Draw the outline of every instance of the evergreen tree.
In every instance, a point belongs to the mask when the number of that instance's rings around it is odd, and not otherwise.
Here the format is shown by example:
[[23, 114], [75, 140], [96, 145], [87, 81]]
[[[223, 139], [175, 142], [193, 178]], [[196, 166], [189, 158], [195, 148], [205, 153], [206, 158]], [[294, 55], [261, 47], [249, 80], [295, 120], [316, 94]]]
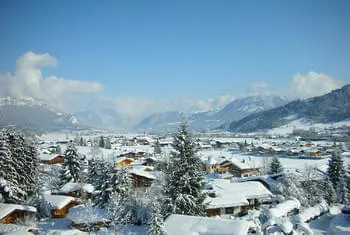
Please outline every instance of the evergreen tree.
[[155, 143], [154, 150], [154, 154], [161, 154], [162, 150], [161, 152], [161, 148], [160, 143], [158, 138]]
[[39, 162], [36, 150], [32, 142], [27, 141], [24, 137], [24, 134], [13, 130], [4, 129], [0, 131], [0, 192], [7, 203], [8, 202], [18, 203], [24, 201], [29, 195], [33, 194], [36, 183], [37, 183], [39, 170], [38, 171]]
[[151, 204], [150, 211], [151, 217], [150, 215], [149, 223], [149, 227], [148, 231], [147, 231], [149, 235], [166, 235], [166, 231], [165, 229], [163, 217], [161, 213], [160, 206], [158, 202], [159, 201], [153, 201]]
[[348, 203], [349, 192], [347, 190], [346, 180], [346, 176], [344, 175], [345, 176], [341, 177], [338, 183], [337, 190], [336, 189], [337, 195], [337, 200], [339, 203], [346, 204]]
[[275, 174], [283, 172], [283, 168], [281, 163], [278, 158], [278, 157], [275, 156], [275, 158], [274, 156], [271, 162], [270, 169], [270, 174]]
[[78, 152], [75, 146], [71, 143], [72, 144], [68, 145], [63, 157], [64, 157], [64, 160], [60, 174], [61, 184], [62, 185], [71, 181], [76, 182], [80, 182], [81, 180], [81, 173], [83, 169], [83, 163], [84, 157], [81, 157]]
[[104, 148], [105, 147], [105, 143], [104, 138], [102, 135], [99, 140], [99, 144], [97, 145], [101, 148]]
[[305, 206], [309, 206], [307, 198], [305, 197], [305, 193], [303, 187], [301, 186], [300, 179], [296, 175], [292, 174], [287, 174], [289, 175], [284, 175], [283, 177], [279, 178], [277, 183], [272, 186], [271, 190], [274, 194], [281, 195], [285, 197], [293, 197], [299, 200], [302, 205]]
[[97, 186], [97, 193], [95, 197], [95, 205], [101, 209], [107, 208], [110, 202], [111, 196], [114, 192], [120, 194], [118, 195], [126, 198], [129, 195], [131, 187], [130, 179], [127, 170], [124, 168], [117, 168], [113, 165], [109, 163], [104, 163], [106, 171], [100, 175], [100, 179], [99, 181], [101, 184]]
[[167, 166], [165, 170], [165, 182], [163, 189], [165, 200], [164, 204], [167, 208], [164, 208], [165, 213], [171, 213], [193, 215], [204, 215], [205, 209], [204, 201], [205, 197], [204, 193], [201, 191], [202, 187], [201, 183], [203, 178], [202, 163], [200, 159], [196, 154], [195, 144], [190, 133], [187, 129], [187, 123], [183, 122], [180, 126], [178, 133], [174, 137], [172, 145], [175, 151], [172, 152]]
[[323, 197], [329, 205], [332, 205], [336, 202], [337, 198], [336, 193], [330, 180], [329, 181], [328, 177], [324, 183], [324, 186], [322, 187], [323, 191]]
[[329, 160], [328, 166], [328, 170], [327, 172], [329, 179], [332, 183], [334, 189], [337, 190], [340, 179], [344, 177], [345, 175], [345, 171], [342, 157], [339, 151], [335, 151]]
[[62, 152], [61, 147], [62, 146], [58, 145], [56, 147], [56, 152], [57, 154], [61, 154]]
[[104, 140], [105, 144], [104, 142], [104, 148], [107, 149], [111, 149], [112, 148], [110, 138], [106, 138], [105, 142]]
[[347, 197], [346, 201], [347, 199], [347, 203], [350, 203], [350, 163], [348, 166], [347, 173], [346, 178], [345, 176], [346, 182]]

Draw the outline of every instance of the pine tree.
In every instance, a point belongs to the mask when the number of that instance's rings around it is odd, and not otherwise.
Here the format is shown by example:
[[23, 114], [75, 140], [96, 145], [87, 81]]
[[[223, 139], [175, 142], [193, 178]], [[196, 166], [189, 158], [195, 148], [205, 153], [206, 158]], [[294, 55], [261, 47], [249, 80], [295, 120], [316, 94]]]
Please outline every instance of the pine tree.
[[323, 197], [329, 205], [333, 205], [336, 202], [337, 198], [336, 193], [330, 180], [327, 178], [324, 183], [324, 186], [322, 187], [323, 191]]
[[338, 183], [337, 190], [336, 189], [337, 195], [337, 200], [339, 203], [346, 204], [348, 203], [349, 192], [347, 190], [346, 180], [346, 176], [344, 175], [345, 176], [341, 177]]
[[270, 169], [270, 174], [275, 174], [283, 172], [283, 168], [281, 163], [278, 158], [278, 157], [275, 156], [275, 158], [274, 156], [271, 162]]
[[157, 139], [154, 147], [154, 154], [161, 154], [162, 150], [161, 152], [161, 148], [160, 144], [159, 139]]
[[191, 215], [204, 215], [205, 209], [204, 201], [206, 196], [201, 192], [202, 187], [201, 183], [203, 178], [202, 163], [200, 159], [196, 154], [195, 144], [190, 133], [187, 129], [187, 123], [183, 122], [180, 126], [178, 133], [174, 137], [172, 145], [175, 151], [172, 151], [168, 165], [165, 170], [165, 183], [163, 187], [165, 198], [164, 204], [167, 208], [164, 208], [165, 213], [171, 213]]
[[344, 177], [345, 175], [345, 171], [342, 157], [339, 151], [335, 151], [337, 152], [334, 152], [329, 160], [328, 166], [328, 170], [327, 172], [329, 179], [332, 183], [334, 189], [337, 190], [340, 179]]
[[64, 161], [62, 165], [62, 168], [60, 172], [61, 185], [63, 186], [65, 184], [71, 181], [76, 182], [80, 182], [81, 180], [81, 173], [83, 169], [83, 162], [84, 158], [80, 156], [75, 146], [71, 143], [72, 144], [68, 145], [66, 150], [64, 154]]
[[97, 145], [101, 148], [104, 148], [105, 147], [105, 143], [104, 138], [102, 135], [99, 140], [99, 145]]
[[165, 229], [163, 215], [162, 217], [160, 206], [158, 202], [159, 201], [153, 201], [151, 204], [150, 209], [150, 213], [151, 215], [149, 221], [149, 227], [148, 231], [147, 231], [149, 235], [166, 235], [166, 231]]
[[112, 148], [110, 138], [106, 138], [106, 140], [104, 142], [104, 148], [107, 149], [111, 149]]
[[29, 195], [33, 194], [35, 185], [38, 178], [38, 171], [39, 162], [36, 150], [33, 144], [24, 138], [24, 134], [13, 130], [4, 129], [0, 131], [0, 192], [7, 203], [8, 202], [18, 203], [24, 201]]
[[100, 185], [97, 186], [97, 193], [95, 197], [95, 205], [98, 207], [103, 209], [108, 207], [108, 205], [110, 202], [111, 196], [114, 192], [119, 194], [120, 196], [125, 197], [129, 195], [131, 187], [130, 179], [127, 170], [124, 168], [117, 168], [113, 165], [109, 163], [104, 163], [105, 172], [100, 175]]

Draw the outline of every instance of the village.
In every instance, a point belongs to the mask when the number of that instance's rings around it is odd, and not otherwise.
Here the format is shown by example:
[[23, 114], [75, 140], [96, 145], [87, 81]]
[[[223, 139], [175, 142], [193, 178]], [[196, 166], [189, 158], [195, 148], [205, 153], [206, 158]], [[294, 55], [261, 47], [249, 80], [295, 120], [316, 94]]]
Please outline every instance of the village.
[[[300, 234], [311, 234], [315, 231], [331, 226], [332, 219], [349, 217], [349, 212], [339, 204], [330, 205], [324, 200], [309, 206], [296, 197], [285, 197], [276, 190], [285, 175], [292, 175], [293, 179], [303, 182], [322, 182], [326, 180], [329, 158], [336, 152], [340, 152], [346, 167], [350, 162], [350, 144], [346, 136], [340, 136], [341, 141], [332, 139], [306, 140], [300, 136], [291, 135], [287, 136], [247, 135], [234, 135], [230, 133], [195, 133], [193, 137], [196, 148], [196, 153], [201, 159], [204, 177], [202, 190], [205, 194], [206, 216], [202, 217], [173, 214], [165, 218], [164, 225], [169, 234], [179, 234], [178, 224], [187, 222], [180, 234], [191, 234], [196, 226], [210, 234], [254, 234], [258, 233], [271, 234], [275, 232], [282, 234], [291, 234], [296, 231]], [[58, 172], [64, 161], [64, 153], [69, 145], [74, 144], [78, 153], [85, 158], [86, 164], [93, 159], [103, 159], [112, 163], [114, 167], [126, 169], [134, 192], [141, 204], [145, 201], [144, 196], [162, 183], [161, 163], [167, 160], [173, 151], [173, 135], [129, 134], [118, 134], [94, 131], [74, 133], [56, 133], [46, 134], [37, 137], [38, 144], [41, 175], [43, 179], [43, 200], [48, 210], [47, 217], [35, 222], [32, 218], [37, 214], [37, 208], [25, 205], [0, 203], [1, 220], [0, 233], [12, 232], [42, 234], [63, 234], [68, 231], [77, 234], [93, 231], [97, 234], [112, 234], [111, 221], [107, 210], [88, 205], [96, 195], [96, 189], [92, 183], [84, 182], [68, 182], [61, 187], [57, 186]], [[123, 234], [145, 234], [147, 223], [141, 219], [136, 222], [127, 225]], [[271, 172], [271, 162], [277, 158], [283, 169], [279, 172]], [[327, 215], [326, 225], [319, 223], [319, 218]], [[335, 231], [344, 228], [333, 226]], [[89, 216], [84, 215], [89, 208]]]

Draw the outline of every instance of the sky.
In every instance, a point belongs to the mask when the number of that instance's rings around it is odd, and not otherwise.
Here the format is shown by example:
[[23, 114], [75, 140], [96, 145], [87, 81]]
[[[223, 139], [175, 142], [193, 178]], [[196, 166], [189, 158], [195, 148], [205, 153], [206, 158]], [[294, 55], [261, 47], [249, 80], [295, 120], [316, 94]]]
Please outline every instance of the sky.
[[276, 94], [304, 98], [324, 94], [350, 82], [350, 1], [299, 0], [293, 1], [276, 0], [258, 1], [207, 0], [145, 1], [89, 1], [77, 0], [46, 1], [6, 0], [0, 2], [0, 95], [31, 96], [47, 100], [64, 110], [74, 112], [87, 107], [104, 106], [122, 112], [142, 117], [151, 113], [177, 109], [181, 111], [196, 111], [221, 107], [237, 97], [260, 94]]

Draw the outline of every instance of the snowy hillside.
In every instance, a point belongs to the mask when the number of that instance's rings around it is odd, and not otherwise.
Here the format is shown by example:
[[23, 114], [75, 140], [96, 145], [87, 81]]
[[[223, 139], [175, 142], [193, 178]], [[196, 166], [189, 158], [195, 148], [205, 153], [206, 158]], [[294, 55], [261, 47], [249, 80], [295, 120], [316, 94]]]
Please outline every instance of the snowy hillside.
[[187, 117], [191, 128], [194, 130], [209, 130], [217, 127], [225, 123], [231, 122], [245, 117], [251, 114], [281, 106], [289, 102], [291, 100], [285, 97], [270, 95], [272, 96], [251, 96], [235, 100], [225, 106], [222, 110], [190, 113], [187, 114], [175, 111], [173, 112], [159, 113], [151, 115], [141, 121], [135, 128], [135, 130], [169, 131], [173, 130], [180, 121], [185, 117]]
[[83, 127], [77, 117], [61, 112], [52, 107], [44, 101], [35, 99], [31, 97], [18, 98], [12, 97], [0, 97], [0, 126], [13, 125], [20, 129], [42, 131], [46, 130], [53, 131], [51, 130], [70, 129], [80, 129]]

